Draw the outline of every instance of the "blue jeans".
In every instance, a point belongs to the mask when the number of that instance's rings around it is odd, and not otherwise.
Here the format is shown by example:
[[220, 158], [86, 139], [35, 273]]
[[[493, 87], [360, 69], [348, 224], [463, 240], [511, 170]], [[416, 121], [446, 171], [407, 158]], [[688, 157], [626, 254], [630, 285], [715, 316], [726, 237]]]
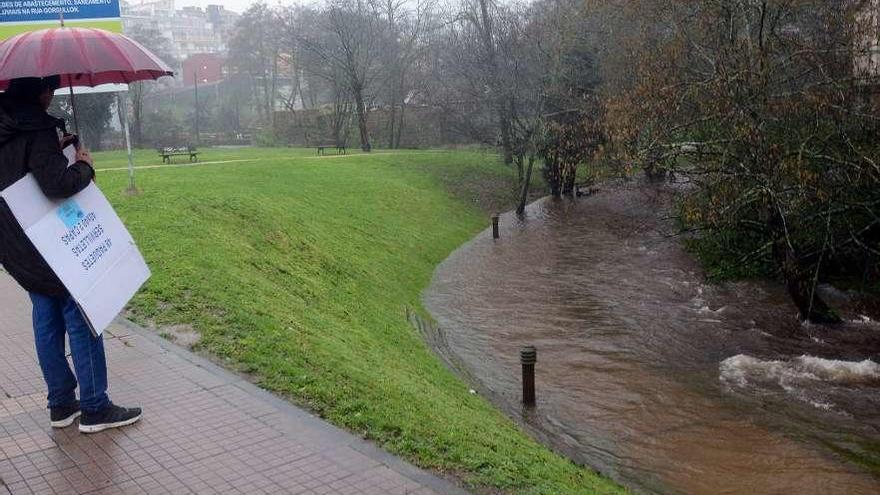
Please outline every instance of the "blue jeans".
[[[102, 337], [94, 337], [78, 306], [70, 296], [62, 297], [52, 297], [29, 292], [33, 305], [33, 323], [37, 356], [48, 390], [48, 408], [62, 407], [73, 404], [76, 400], [75, 390], [78, 382], [80, 389], [80, 406], [84, 413], [96, 413], [107, 407], [110, 403], [107, 393], [107, 375], [104, 349]], [[71, 372], [65, 353], [65, 332], [69, 338], [70, 348], [76, 376]]]

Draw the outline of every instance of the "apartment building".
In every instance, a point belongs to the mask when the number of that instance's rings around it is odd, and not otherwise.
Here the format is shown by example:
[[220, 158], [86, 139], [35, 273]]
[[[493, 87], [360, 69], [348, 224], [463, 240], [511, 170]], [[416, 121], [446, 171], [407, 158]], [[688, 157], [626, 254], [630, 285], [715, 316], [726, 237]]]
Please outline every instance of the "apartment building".
[[128, 0], [121, 3], [123, 29], [129, 29], [135, 26], [144, 26], [161, 32], [170, 42], [175, 59], [182, 61], [199, 54], [216, 54], [225, 55], [227, 48], [227, 41], [239, 14], [226, 10], [223, 5], [209, 5], [206, 9], [191, 7], [176, 8], [175, 0]]

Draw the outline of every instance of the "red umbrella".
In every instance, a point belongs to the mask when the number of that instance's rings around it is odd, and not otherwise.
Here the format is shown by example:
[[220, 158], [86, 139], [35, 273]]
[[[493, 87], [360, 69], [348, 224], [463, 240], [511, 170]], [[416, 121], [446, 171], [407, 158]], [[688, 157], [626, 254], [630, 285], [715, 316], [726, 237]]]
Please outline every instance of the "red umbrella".
[[[142, 80], [157, 79], [163, 76], [173, 76], [173, 72], [169, 66], [137, 42], [121, 34], [93, 28], [60, 27], [19, 34], [0, 43], [0, 90], [5, 89], [11, 79], [26, 77], [44, 77], [60, 75], [62, 87], [89, 86], [111, 83], [129, 83]], [[71, 103], [74, 94], [71, 88]]]
[[0, 43], [0, 89], [4, 88], [11, 79], [26, 77], [44, 77], [61, 74], [63, 87], [72, 86], [93, 86], [109, 83], [127, 83], [173, 75], [171, 68], [139, 43], [121, 34], [98, 29], [71, 27], [60, 27], [19, 34]]

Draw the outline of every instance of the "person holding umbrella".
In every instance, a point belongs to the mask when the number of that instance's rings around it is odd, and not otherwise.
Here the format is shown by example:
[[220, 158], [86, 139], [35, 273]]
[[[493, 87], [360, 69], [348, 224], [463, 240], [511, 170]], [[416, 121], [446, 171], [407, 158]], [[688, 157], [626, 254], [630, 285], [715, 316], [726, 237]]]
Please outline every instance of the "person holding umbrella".
[[[131, 424], [139, 420], [142, 413], [139, 408], [123, 408], [112, 403], [107, 394], [107, 368], [102, 337], [93, 335], [78, 306], [55, 274], [30, 241], [4, 201], [0, 198], [0, 262], [14, 279], [29, 293], [33, 306], [33, 323], [37, 356], [47, 388], [51, 427], [68, 427], [80, 416], [80, 432], [90, 433]], [[63, 121], [50, 116], [47, 112], [55, 91], [60, 85], [59, 75], [41, 78], [19, 78], [11, 80], [5, 93], [0, 98], [0, 191], [31, 173], [46, 196], [53, 199], [62, 199], [72, 196], [88, 186], [95, 177], [91, 156], [85, 148], [77, 146], [75, 163], [70, 164], [61, 149], [68, 145], [75, 145], [76, 136], [58, 132], [66, 127]], [[65, 353], [65, 333], [68, 337], [75, 374], [70, 370]], [[75, 399], [77, 385], [80, 390], [80, 400]]]
[[[74, 27], [61, 27], [21, 33], [0, 43], [0, 89], [7, 89], [0, 101], [0, 191], [31, 172], [45, 195], [54, 198], [70, 197], [89, 185], [95, 175], [89, 153], [78, 148], [75, 162], [69, 166], [61, 147], [75, 142], [76, 138], [56, 134], [61, 122], [48, 115], [47, 110], [55, 90], [61, 87], [69, 87], [75, 125], [77, 124], [73, 86], [96, 86], [109, 83], [124, 84], [174, 75], [168, 65], [135, 41], [120, 34], [97, 29]], [[131, 424], [139, 420], [142, 414], [140, 408], [125, 408], [114, 405], [107, 395], [107, 371], [102, 338], [93, 335], [77, 304], [25, 235], [6, 204], [0, 199], [0, 262], [30, 294], [34, 307], [34, 328], [38, 358], [49, 390], [48, 398], [52, 427], [67, 427], [80, 417], [79, 431], [90, 433]], [[64, 353], [64, 334], [68, 335], [76, 376], [70, 371]], [[79, 403], [74, 396], [77, 383], [80, 389]]]

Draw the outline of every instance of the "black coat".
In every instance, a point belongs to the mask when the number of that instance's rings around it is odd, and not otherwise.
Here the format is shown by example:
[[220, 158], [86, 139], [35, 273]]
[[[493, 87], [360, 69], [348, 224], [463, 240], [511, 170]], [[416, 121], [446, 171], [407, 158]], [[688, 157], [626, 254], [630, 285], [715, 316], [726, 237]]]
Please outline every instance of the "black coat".
[[[70, 166], [60, 147], [58, 129], [64, 122], [51, 116], [37, 104], [14, 101], [0, 94], [0, 191], [6, 188], [31, 172], [46, 196], [55, 199], [67, 198], [87, 187], [94, 177], [94, 171], [90, 165], [84, 162], [77, 162]], [[69, 293], [27, 237], [4, 200], [0, 199], [0, 263], [25, 290], [51, 296], [63, 296]]]

